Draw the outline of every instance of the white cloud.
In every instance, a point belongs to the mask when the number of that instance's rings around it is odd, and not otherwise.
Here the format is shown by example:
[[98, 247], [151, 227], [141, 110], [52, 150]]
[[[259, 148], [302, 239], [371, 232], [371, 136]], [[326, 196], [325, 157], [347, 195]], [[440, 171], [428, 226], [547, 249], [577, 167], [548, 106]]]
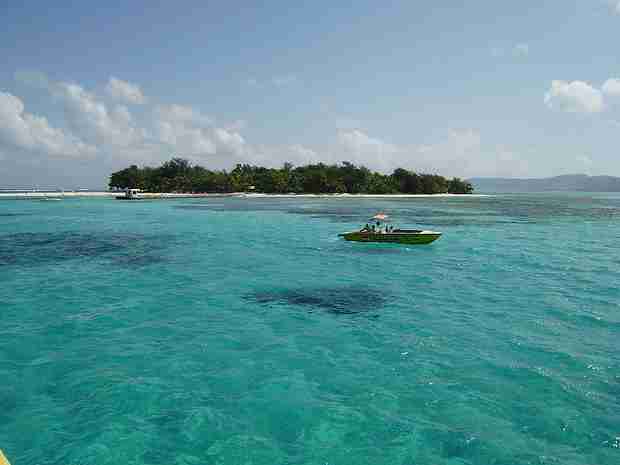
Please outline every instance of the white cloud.
[[525, 156], [505, 146], [484, 143], [481, 133], [477, 129], [467, 128], [448, 131], [444, 137], [432, 143], [416, 145], [397, 145], [369, 135], [360, 130], [339, 131], [337, 148], [328, 155], [333, 163], [346, 160], [388, 173], [399, 167], [422, 173], [438, 173], [445, 176], [469, 177], [474, 176], [523, 176], [528, 174], [530, 166]]
[[246, 149], [246, 143], [243, 137], [237, 132], [231, 131], [221, 128], [216, 127], [211, 130], [216, 144], [216, 152], [219, 154], [233, 154], [238, 156], [242, 155]]
[[[23, 103], [14, 97], [10, 105], [3, 101], [3, 135], [6, 140], [11, 136], [12, 144], [22, 147], [31, 147], [35, 145], [42, 151], [52, 155], [59, 153], [58, 143], [64, 141], [61, 149], [72, 155], [78, 151], [92, 153], [92, 147], [97, 146], [99, 156], [117, 164], [121, 159], [127, 162], [157, 163], [168, 158], [173, 154], [190, 158], [195, 161], [206, 156], [237, 157], [249, 156], [251, 150], [240, 132], [246, 123], [238, 120], [227, 127], [218, 127], [212, 118], [189, 106], [176, 104], [152, 106], [147, 114], [141, 113], [137, 119], [126, 105], [110, 105], [97, 95], [75, 83], [65, 82], [52, 83], [46, 79], [48, 91], [64, 106], [66, 123], [79, 138], [73, 138], [61, 130], [53, 131], [45, 119], [27, 115], [21, 118], [22, 123], [16, 123], [15, 114], [23, 113]], [[140, 88], [134, 85], [126, 86], [121, 81], [112, 79], [108, 83], [107, 92], [117, 92], [116, 97], [137, 103], [141, 93], [132, 92]], [[26, 136], [32, 132], [32, 128], [37, 128], [38, 142], [34, 142]], [[73, 142], [78, 149], [70, 149], [67, 141]], [[24, 129], [24, 122], [30, 125], [31, 129]]]
[[46, 119], [25, 113], [20, 99], [6, 97], [1, 106], [0, 127], [0, 151], [15, 146], [60, 155], [82, 156], [95, 153], [107, 172], [111, 167], [121, 167], [130, 163], [157, 164], [173, 156], [180, 156], [213, 168], [230, 168], [234, 163], [243, 162], [277, 167], [287, 160], [297, 165], [321, 161], [332, 163], [348, 161], [387, 173], [399, 166], [417, 171], [436, 172], [449, 176], [458, 175], [522, 173], [523, 165], [521, 158], [510, 150], [500, 147], [483, 147], [480, 133], [472, 129], [450, 131], [442, 140], [426, 145], [398, 145], [360, 129], [360, 124], [354, 120], [339, 123], [331, 139], [318, 149], [299, 144], [277, 144], [259, 146], [249, 143], [243, 135], [245, 121], [235, 121], [229, 124], [220, 124], [193, 106], [176, 104], [158, 105], [146, 104], [146, 111], [133, 113], [129, 106], [110, 104], [102, 97], [75, 83], [61, 82], [48, 84], [48, 90], [65, 109], [64, 121], [72, 132], [52, 128]]
[[233, 122], [226, 125], [225, 129], [229, 131], [239, 132], [247, 127], [247, 122], [244, 120], [240, 119], [233, 121]]
[[361, 130], [357, 129], [342, 129], [338, 131], [336, 152], [331, 156], [337, 161], [349, 161], [367, 166], [373, 169], [380, 170], [386, 172], [394, 167], [395, 159], [401, 149], [395, 145], [378, 138], [372, 137]]
[[140, 86], [112, 77], [111, 76], [106, 86], [106, 93], [113, 98], [122, 102], [132, 104], [143, 104], [147, 103], [147, 99], [143, 94]]
[[118, 105], [109, 110], [106, 104], [98, 99], [96, 95], [87, 91], [77, 84], [64, 82], [60, 82], [52, 86], [52, 93], [63, 102], [68, 119], [75, 131], [79, 132], [82, 137], [97, 143], [123, 147], [129, 146], [141, 138], [141, 132], [134, 127], [132, 116], [126, 106]]
[[381, 155], [387, 152], [391, 153], [396, 150], [395, 146], [380, 139], [371, 137], [364, 132], [358, 129], [352, 129], [350, 130], [340, 130], [338, 133], [338, 138], [343, 148], [352, 152], [371, 152], [377, 155]]
[[95, 147], [86, 144], [76, 137], [50, 125], [46, 118], [25, 112], [24, 103], [17, 97], [8, 93], [0, 92], [0, 145], [7, 145], [30, 151], [40, 152], [59, 157], [85, 157], [94, 155], [96, 151]]
[[179, 105], [165, 105], [156, 107], [154, 114], [156, 131], [158, 139], [180, 153], [195, 156], [199, 155], [232, 154], [239, 156], [243, 154], [246, 149], [246, 141], [235, 128], [224, 129], [213, 125], [212, 119], [203, 115], [191, 107]]
[[527, 57], [529, 54], [529, 45], [525, 43], [519, 43], [514, 46], [513, 50], [513, 54], [518, 57]]
[[315, 151], [300, 144], [295, 144], [288, 147], [289, 152], [293, 155], [293, 160], [304, 163], [313, 163], [318, 161], [319, 157]]
[[175, 152], [182, 153], [189, 155], [206, 154], [214, 154], [216, 150], [215, 143], [200, 129], [189, 128], [182, 125], [177, 125], [164, 121], [160, 121], [157, 125], [157, 135], [159, 141], [170, 146]]
[[477, 165], [480, 157], [482, 141], [480, 133], [474, 129], [450, 130], [446, 138], [440, 141], [427, 145], [422, 145], [415, 148], [412, 160], [418, 170], [432, 172], [440, 172], [444, 174], [456, 175], [466, 173], [471, 165]]
[[[96, 154], [99, 161], [107, 166], [121, 166], [128, 163], [156, 164], [174, 155], [188, 158], [194, 162], [221, 168], [229, 167], [232, 162], [252, 162], [265, 155], [267, 162], [271, 161], [280, 164], [299, 148], [287, 149], [277, 145], [274, 150], [269, 149], [261, 150], [247, 143], [241, 132], [247, 124], [240, 119], [229, 124], [217, 125], [213, 119], [192, 106], [176, 104], [162, 105], [147, 105], [148, 111], [134, 114], [126, 105], [111, 104], [102, 97], [76, 83], [49, 81], [45, 75], [37, 73], [18, 73], [15, 77], [30, 84], [45, 88], [53, 97], [52, 101], [64, 107], [64, 118], [59, 121], [61, 129], [53, 128], [45, 118], [25, 113], [21, 100], [9, 94], [2, 94], [0, 104], [0, 152], [5, 153], [8, 148], [13, 157], [18, 157], [20, 152], [16, 148], [38, 152], [42, 155], [55, 156], [83, 156]], [[138, 101], [141, 93], [125, 92], [132, 88], [118, 85], [120, 81], [111, 78], [106, 89], [120, 99]]]
[[292, 145], [248, 146], [243, 155], [243, 159], [237, 158], [235, 161], [250, 163], [262, 166], [271, 167], [277, 167], [282, 166], [285, 162], [289, 162], [296, 166], [312, 163], [326, 162], [326, 155], [322, 156], [315, 151], [301, 144], [292, 144]]
[[605, 107], [601, 91], [582, 81], [576, 81], [570, 82], [559, 80], [554, 80], [549, 91], [545, 95], [544, 102], [550, 108], [573, 113], [595, 113], [602, 112]]
[[620, 1], [618, 1], [617, 4], [616, 4], [614, 9], [615, 13], [620, 14]]
[[131, 163], [157, 164], [173, 156], [180, 156], [213, 168], [229, 168], [236, 163], [251, 163], [267, 166], [281, 166], [286, 160], [298, 165], [322, 161], [332, 163], [348, 161], [387, 173], [400, 166], [418, 171], [433, 172], [450, 175], [494, 174], [517, 171], [521, 159], [508, 149], [501, 149], [493, 153], [488, 147], [483, 151], [480, 133], [470, 129], [450, 132], [444, 139], [429, 145], [398, 145], [360, 129], [360, 124], [350, 117], [348, 121], [339, 121], [332, 139], [318, 149], [299, 144], [274, 144], [261, 146], [249, 143], [243, 135], [245, 121], [234, 121], [229, 124], [216, 124], [215, 120], [192, 106], [176, 104], [158, 105], [146, 104], [147, 111], [134, 113], [127, 106], [110, 104], [102, 97], [75, 83], [59, 82], [48, 84], [47, 89], [65, 109], [64, 123], [73, 131], [52, 128], [46, 119], [24, 113], [23, 104], [15, 97], [2, 102], [0, 138], [0, 151], [5, 152], [4, 148], [20, 147], [47, 153], [51, 156], [63, 154], [76, 156], [94, 154], [107, 172], [112, 167], [121, 167]]
[[449, 131], [444, 138], [430, 144], [413, 148], [409, 163], [415, 170], [441, 174], [445, 176], [474, 177], [483, 176], [518, 177], [528, 176], [532, 174], [531, 169], [532, 165], [531, 160], [535, 159], [530, 150], [522, 150], [518, 151], [511, 147], [486, 141], [478, 130], [469, 128]]
[[165, 121], [186, 124], [194, 126], [207, 126], [213, 124], [213, 119], [210, 117], [189, 106], [177, 104], [172, 104], [168, 105], [159, 105], [155, 107], [155, 111], [158, 118]]
[[603, 84], [602, 89], [603, 93], [610, 97], [620, 97], [620, 79], [616, 78], [610, 78]]

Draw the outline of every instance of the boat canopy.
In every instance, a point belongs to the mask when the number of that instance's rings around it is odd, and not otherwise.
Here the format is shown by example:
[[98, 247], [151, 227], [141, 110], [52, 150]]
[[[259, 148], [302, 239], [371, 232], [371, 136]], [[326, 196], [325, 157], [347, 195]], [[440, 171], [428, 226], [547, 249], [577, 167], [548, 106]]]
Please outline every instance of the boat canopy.
[[389, 221], [389, 216], [383, 213], [378, 213], [369, 219], [372, 221], [378, 221], [382, 222]]

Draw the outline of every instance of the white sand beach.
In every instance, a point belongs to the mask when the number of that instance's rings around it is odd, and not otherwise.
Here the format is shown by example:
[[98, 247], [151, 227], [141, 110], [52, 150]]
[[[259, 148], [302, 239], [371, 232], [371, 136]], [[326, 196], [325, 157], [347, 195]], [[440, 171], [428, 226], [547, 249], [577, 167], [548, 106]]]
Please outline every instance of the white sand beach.
[[[401, 198], [468, 198], [487, 197], [490, 195], [484, 194], [374, 194], [296, 194], [292, 193], [284, 194], [242, 193], [212, 193], [208, 194], [176, 193], [157, 193], [141, 192], [138, 197], [148, 199], [202, 198], [221, 197], [232, 197], [252, 199], [277, 198], [308, 198], [353, 199], [364, 198], [387, 199], [392, 198], [396, 199]], [[0, 192], [0, 199], [36, 199], [40, 200], [51, 199], [74, 198], [112, 198], [118, 196], [122, 196], [124, 192], [94, 191], [67, 191], [63, 192]]]
[[241, 193], [236, 195], [246, 198], [267, 198], [271, 197], [280, 198], [349, 198], [353, 199], [358, 198], [374, 198], [378, 199], [385, 198], [465, 198], [488, 197], [488, 194], [451, 194], [447, 193], [439, 194], [296, 194], [292, 193], [288, 194], [274, 194], [252, 193]]
[[27, 199], [31, 198], [34, 199], [57, 198], [93, 197], [97, 198], [106, 197], [112, 197], [120, 194], [119, 193], [103, 191], [99, 192], [89, 191], [76, 191], [54, 192], [40, 192], [0, 192], [0, 199]]

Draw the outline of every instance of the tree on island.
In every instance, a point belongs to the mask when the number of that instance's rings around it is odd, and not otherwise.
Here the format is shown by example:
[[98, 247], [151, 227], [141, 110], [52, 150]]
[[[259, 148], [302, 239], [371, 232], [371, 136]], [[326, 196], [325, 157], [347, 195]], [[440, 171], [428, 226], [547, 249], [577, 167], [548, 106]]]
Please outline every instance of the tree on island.
[[108, 187], [119, 189], [136, 188], [151, 192], [225, 193], [254, 191], [264, 193], [309, 193], [318, 194], [337, 193], [360, 194], [437, 194], [441, 193], [470, 194], [474, 190], [470, 183], [455, 177], [450, 179], [434, 174], [421, 174], [398, 168], [388, 175], [371, 171], [367, 168], [346, 161], [339, 165], [313, 164], [296, 167], [286, 162], [282, 168], [268, 168], [246, 164], [239, 164], [231, 171], [213, 171], [197, 165], [191, 165], [188, 160], [181, 158], [174, 158], [155, 168], [146, 166], [142, 168], [134, 165], [111, 174]]

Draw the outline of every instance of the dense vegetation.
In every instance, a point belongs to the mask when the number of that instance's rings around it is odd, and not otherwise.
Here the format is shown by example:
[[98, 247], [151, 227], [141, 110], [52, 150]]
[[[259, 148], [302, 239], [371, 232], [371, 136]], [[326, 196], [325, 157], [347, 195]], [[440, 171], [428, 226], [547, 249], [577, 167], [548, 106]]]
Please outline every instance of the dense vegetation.
[[438, 175], [428, 174], [419, 174], [399, 168], [389, 175], [373, 172], [364, 167], [359, 167], [346, 161], [339, 165], [317, 164], [295, 167], [288, 163], [278, 169], [239, 164], [231, 171], [212, 171], [197, 165], [192, 166], [186, 159], [174, 158], [156, 168], [148, 167], [140, 168], [135, 165], [112, 174], [109, 183], [110, 188], [137, 188], [151, 192], [210, 192], [219, 193], [252, 191], [266, 193], [312, 193], [387, 194], [396, 193], [419, 194], [454, 193], [467, 194], [473, 191], [471, 184], [458, 178], [448, 179]]

